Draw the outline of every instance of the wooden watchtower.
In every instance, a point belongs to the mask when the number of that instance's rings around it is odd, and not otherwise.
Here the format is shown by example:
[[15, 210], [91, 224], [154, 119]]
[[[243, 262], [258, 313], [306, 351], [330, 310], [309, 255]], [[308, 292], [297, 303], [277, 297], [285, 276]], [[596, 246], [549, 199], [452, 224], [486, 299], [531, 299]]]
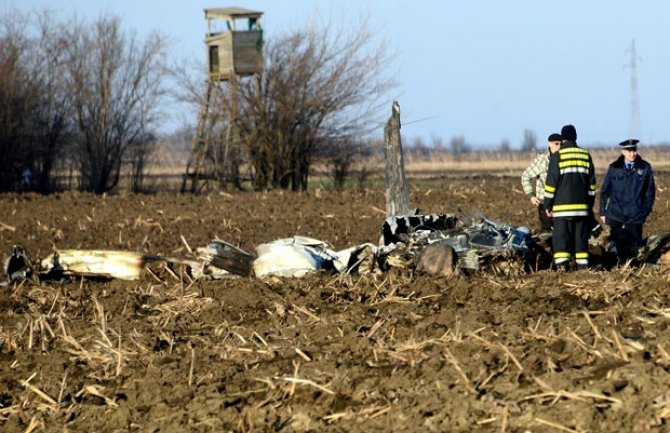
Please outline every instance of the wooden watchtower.
[[[201, 108], [191, 153], [183, 180], [181, 191], [198, 192], [208, 181], [213, 180], [222, 183], [226, 182], [225, 168], [229, 161], [231, 152], [238, 152], [240, 140], [237, 125], [237, 116], [238, 82], [242, 77], [257, 76], [263, 71], [263, 33], [260, 21], [262, 12], [236, 7], [204, 9], [207, 28], [205, 39], [208, 72], [207, 89]], [[225, 135], [216, 145], [209, 142], [218, 116], [212, 115], [211, 105], [213, 96], [223, 94], [222, 84], [229, 84], [230, 98], [228, 125]], [[238, 161], [232, 161], [233, 166]]]

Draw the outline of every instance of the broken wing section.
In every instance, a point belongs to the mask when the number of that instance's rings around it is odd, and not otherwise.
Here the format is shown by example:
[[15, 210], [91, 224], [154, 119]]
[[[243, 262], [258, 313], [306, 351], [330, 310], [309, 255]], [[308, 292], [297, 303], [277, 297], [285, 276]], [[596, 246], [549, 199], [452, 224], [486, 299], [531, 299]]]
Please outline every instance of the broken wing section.
[[124, 280], [138, 280], [144, 267], [148, 262], [159, 260], [159, 256], [136, 252], [109, 250], [86, 250], [64, 249], [53, 253], [41, 260], [40, 265], [40, 272], [49, 275], [56, 275], [71, 276], [76, 275], [107, 278], [116, 278]]

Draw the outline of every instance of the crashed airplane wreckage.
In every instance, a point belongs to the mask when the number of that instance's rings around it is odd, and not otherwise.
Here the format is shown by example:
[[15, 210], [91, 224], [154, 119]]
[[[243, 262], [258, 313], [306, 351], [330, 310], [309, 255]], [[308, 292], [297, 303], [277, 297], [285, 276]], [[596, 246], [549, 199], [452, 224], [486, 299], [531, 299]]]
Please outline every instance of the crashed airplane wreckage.
[[449, 275], [457, 270], [476, 271], [495, 262], [504, 269], [514, 263], [526, 262], [526, 269], [537, 258], [536, 243], [527, 231], [481, 218], [467, 225], [453, 215], [420, 215], [405, 217], [389, 217], [384, 221], [379, 245], [368, 243], [337, 251], [324, 241], [302, 236], [296, 236], [258, 245], [254, 255], [218, 239], [206, 246], [195, 250], [195, 257], [177, 258], [145, 253], [107, 250], [58, 250], [33, 265], [23, 247], [17, 246], [6, 262], [5, 271], [9, 282], [33, 276], [45, 279], [79, 276], [135, 280], [140, 278], [142, 270], [151, 263], [164, 262], [170, 265], [184, 265], [190, 278], [223, 278], [233, 276], [254, 276], [261, 278], [273, 275], [283, 277], [301, 277], [313, 271], [329, 271], [345, 274], [359, 274], [380, 273], [392, 268], [415, 268], [429, 273]]
[[[408, 217], [388, 217], [383, 224], [380, 245], [368, 243], [337, 251], [324, 241], [302, 236], [296, 236], [258, 245], [254, 255], [221, 240], [216, 240], [204, 247], [196, 248], [194, 257], [169, 257], [156, 254], [111, 250], [82, 250], [66, 249], [58, 250], [33, 264], [24, 248], [16, 246], [4, 265], [8, 283], [32, 277], [40, 279], [57, 279], [74, 276], [138, 280], [145, 268], [152, 263], [163, 262], [170, 266], [181, 265], [191, 279], [208, 278], [216, 279], [234, 276], [255, 276], [259, 278], [274, 275], [284, 277], [301, 277], [311, 272], [323, 270], [346, 274], [380, 273], [391, 268], [416, 268], [424, 249], [430, 245], [446, 245], [455, 252], [440, 265], [444, 269], [453, 269], [454, 265], [473, 270], [478, 269], [487, 255], [509, 258], [516, 257], [531, 257], [530, 238], [526, 232], [484, 219], [468, 228], [452, 215], [419, 215]], [[435, 252], [430, 260], [436, 260]]]
[[[180, 279], [184, 274], [173, 270], [179, 265], [191, 279], [219, 279], [233, 277], [302, 277], [312, 272], [325, 271], [348, 275], [382, 273], [392, 268], [414, 270], [435, 275], [465, 275], [480, 271], [501, 274], [549, 269], [551, 265], [551, 255], [545, 239], [531, 235], [525, 227], [518, 228], [483, 217], [476, 217], [462, 220], [450, 214], [387, 217], [383, 224], [379, 245], [368, 243], [337, 251], [325, 242], [308, 237], [296, 236], [258, 245], [254, 255], [224, 241], [216, 240], [204, 247], [196, 249], [192, 257], [178, 258], [138, 252], [99, 250], [58, 250], [36, 263], [32, 262], [22, 246], [15, 246], [11, 256], [5, 261], [6, 284], [29, 278], [40, 280], [56, 280], [71, 277], [88, 277], [130, 280], [138, 280], [151, 263], [164, 263], [168, 271]], [[670, 269], [670, 232], [661, 235], [651, 236], [635, 260], [636, 264], [647, 263]], [[592, 239], [592, 255], [601, 268], [616, 261], [616, 254], [610, 246], [601, 247], [601, 237]]]
[[407, 217], [389, 217], [384, 222], [379, 246], [367, 243], [336, 252], [327, 244], [319, 240], [298, 236], [259, 245], [256, 249], [258, 256], [253, 265], [255, 275], [261, 278], [268, 275], [291, 276], [302, 276], [311, 271], [320, 270], [331, 270], [338, 273], [349, 274], [381, 273], [391, 268], [408, 268], [435, 274], [450, 275], [460, 269], [474, 271], [491, 262], [494, 257], [506, 261], [535, 257], [531, 247], [534, 243], [527, 230], [520, 230], [484, 219], [467, 227], [452, 214], [438, 215], [419, 215]]

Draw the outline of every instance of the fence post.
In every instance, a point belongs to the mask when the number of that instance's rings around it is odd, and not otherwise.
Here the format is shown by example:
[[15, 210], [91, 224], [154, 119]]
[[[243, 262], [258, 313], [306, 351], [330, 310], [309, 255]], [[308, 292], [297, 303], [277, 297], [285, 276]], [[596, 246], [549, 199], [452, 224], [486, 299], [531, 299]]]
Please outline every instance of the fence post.
[[400, 108], [398, 102], [394, 101], [392, 107], [392, 113], [384, 128], [385, 148], [386, 205], [386, 210], [387, 216], [406, 216], [412, 214], [409, 197], [407, 181], [405, 175], [400, 130], [401, 125], [400, 120]]

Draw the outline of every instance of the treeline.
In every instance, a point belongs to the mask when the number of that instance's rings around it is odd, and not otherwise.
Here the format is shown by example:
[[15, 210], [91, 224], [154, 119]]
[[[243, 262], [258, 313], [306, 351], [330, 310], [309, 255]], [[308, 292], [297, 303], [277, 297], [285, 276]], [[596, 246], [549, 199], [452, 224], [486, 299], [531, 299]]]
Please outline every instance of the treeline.
[[[155, 187], [148, 182], [147, 169], [155, 156], [169, 153], [166, 137], [159, 137], [168, 109], [178, 102], [189, 104], [196, 114], [201, 108], [208, 81], [203, 59], [172, 59], [167, 36], [155, 31], [140, 40], [132, 31], [125, 30], [119, 17], [107, 15], [89, 22], [74, 18], [62, 20], [48, 10], [30, 15], [13, 12], [0, 17], [0, 192], [33, 190], [44, 193], [73, 188], [98, 194], [118, 189], [122, 175], [130, 179], [126, 187], [135, 192]], [[369, 134], [379, 137], [390, 112], [390, 100], [383, 99], [396, 83], [385, 74], [390, 60], [384, 41], [378, 41], [367, 22], [358, 22], [345, 29], [328, 24], [295, 30], [264, 41], [264, 69], [260, 75], [239, 80], [235, 95], [229, 83], [221, 83], [222, 92], [211, 101], [207, 132], [210, 138], [208, 158], [218, 164], [217, 173], [222, 173], [225, 185], [240, 188], [306, 190], [312, 166], [327, 167], [337, 188], [343, 186], [355, 162], [383, 151], [384, 145]], [[403, 137], [403, 147], [409, 155], [426, 155], [443, 151], [463, 157], [477, 148], [460, 135], [445, 143], [437, 136], [430, 145]], [[535, 132], [525, 130], [519, 146], [522, 152], [538, 148]], [[180, 130], [179, 143], [193, 140], [197, 119], [195, 114], [191, 124]], [[511, 152], [510, 141], [501, 141], [498, 151]], [[239, 134], [231, 145], [231, 125]]]
[[[464, 136], [455, 136], [450, 139], [448, 146], [444, 144], [442, 138], [434, 136], [430, 145], [426, 144], [421, 138], [416, 138], [404, 146], [407, 151], [416, 155], [425, 156], [435, 153], [442, 153], [447, 152], [456, 156], [468, 154], [483, 147], [490, 148], [490, 146], [473, 145], [466, 140]], [[532, 152], [538, 149], [537, 135], [532, 129], [524, 129], [519, 149], [514, 151], [509, 139], [502, 139], [495, 150], [502, 153], [517, 152]]]
[[0, 166], [0, 191], [34, 190], [45, 194], [73, 184], [80, 190], [100, 193], [112, 190], [118, 184], [122, 168], [127, 167], [133, 175], [132, 189], [140, 190], [147, 157], [155, 143], [157, 123], [166, 89], [162, 76], [166, 63], [166, 38], [155, 32], [142, 41], [122, 30], [119, 17], [107, 16], [89, 23], [74, 19], [59, 23], [48, 11], [30, 16], [14, 12], [0, 18]]
[[[190, 103], [195, 113], [201, 106], [206, 84], [204, 59], [185, 59], [191, 69], [176, 67], [180, 60], [169, 57], [168, 37], [156, 32], [140, 40], [133, 32], [124, 30], [119, 17], [107, 15], [89, 22], [74, 18], [63, 21], [48, 11], [29, 15], [13, 12], [0, 18], [0, 192], [30, 190], [47, 193], [68, 187], [100, 194], [118, 188], [122, 174], [131, 174], [130, 190], [141, 191], [145, 186], [147, 164], [153, 152], [166, 150], [156, 149], [166, 106], [177, 101]], [[378, 44], [364, 21], [344, 31], [330, 26], [298, 30], [266, 42], [264, 48], [265, 67], [262, 75], [238, 83], [238, 115], [231, 116], [231, 87], [224, 86], [223, 95], [213, 102], [210, 134], [223, 141], [232, 121], [239, 132], [239, 139], [220, 169], [227, 181], [240, 187], [243, 175], [255, 189], [279, 188], [306, 190], [310, 168], [315, 161], [327, 161], [342, 184], [352, 159], [364, 152], [361, 137], [380, 126], [371, 120], [381, 114], [380, 97], [393, 87], [393, 81], [382, 75], [389, 59], [383, 42]], [[201, 68], [193, 68], [194, 60]]]

